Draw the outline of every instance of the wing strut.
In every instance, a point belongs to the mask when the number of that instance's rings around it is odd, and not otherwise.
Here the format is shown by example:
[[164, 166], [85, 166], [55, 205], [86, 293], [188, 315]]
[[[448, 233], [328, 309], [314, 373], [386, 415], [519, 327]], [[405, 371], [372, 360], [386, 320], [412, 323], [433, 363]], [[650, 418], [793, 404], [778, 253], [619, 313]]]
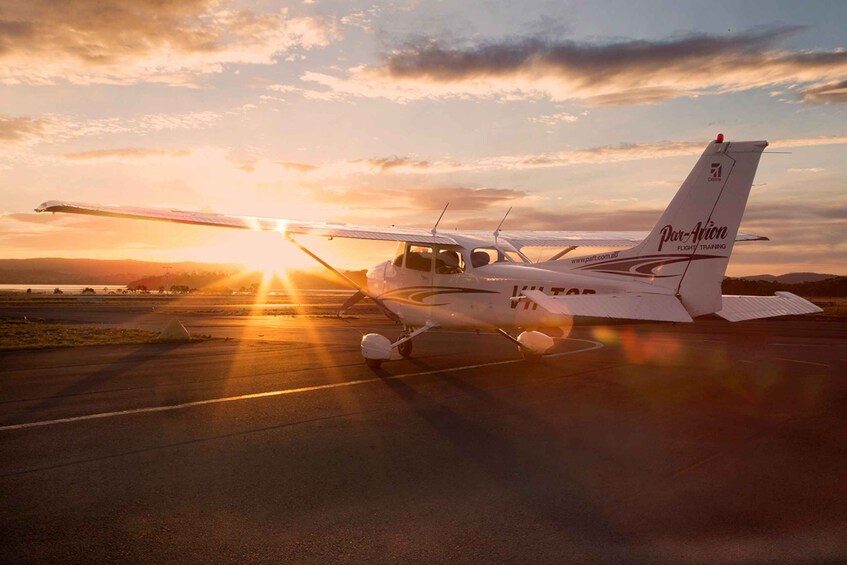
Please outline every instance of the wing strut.
[[553, 261], [558, 259], [562, 257], [568, 253], [576, 249], [577, 249], [578, 246], [569, 246], [564, 249], [560, 251], [548, 259], [547, 261]]
[[400, 321], [396, 314], [389, 310], [382, 300], [373, 295], [366, 289], [319, 257], [294, 239], [293, 234], [288, 233], [286, 237], [289, 241], [305, 253], [346, 282], [346, 283], [359, 292], [346, 302], [342, 308], [338, 313], [338, 317], [348, 308], [359, 301], [358, 293], [373, 300], [384, 314], [390, 319], [396, 322]]

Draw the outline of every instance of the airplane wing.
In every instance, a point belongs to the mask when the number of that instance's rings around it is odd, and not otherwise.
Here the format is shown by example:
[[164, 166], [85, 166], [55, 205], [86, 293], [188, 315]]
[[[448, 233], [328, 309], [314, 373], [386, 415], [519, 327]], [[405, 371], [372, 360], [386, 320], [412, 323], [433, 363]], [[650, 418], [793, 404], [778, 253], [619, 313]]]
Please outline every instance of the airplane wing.
[[[35, 209], [36, 212], [58, 212], [121, 218], [153, 220], [177, 223], [266, 231], [277, 231], [284, 234], [298, 234], [385, 241], [404, 241], [421, 244], [455, 244], [459, 242], [450, 235], [469, 237], [490, 243], [494, 241], [492, 231], [443, 230], [434, 235], [426, 228], [405, 228], [326, 222], [307, 221], [219, 214], [218, 213], [82, 203], [52, 200], [45, 202]], [[598, 247], [628, 247], [638, 243], [648, 235], [647, 231], [504, 231], [498, 236], [518, 249], [522, 247], [560, 247], [575, 246]], [[763, 236], [739, 233], [735, 241], [768, 240]]]
[[678, 299], [672, 295], [649, 294], [643, 293], [620, 294], [572, 295], [549, 296], [538, 290], [526, 290], [521, 293], [528, 299], [551, 313], [566, 316], [578, 316], [638, 320], [681, 322], [693, 322], [692, 318]]
[[60, 201], [47, 201], [34, 210], [38, 212], [60, 212], [121, 218], [155, 220], [176, 223], [234, 228], [258, 231], [277, 231], [284, 234], [299, 234], [360, 239], [394, 241], [409, 241], [415, 243], [442, 244], [455, 244], [455, 240], [448, 236], [436, 235], [423, 228], [401, 228], [340, 223], [305, 221], [221, 214], [209, 212], [202, 212], [94, 204]]

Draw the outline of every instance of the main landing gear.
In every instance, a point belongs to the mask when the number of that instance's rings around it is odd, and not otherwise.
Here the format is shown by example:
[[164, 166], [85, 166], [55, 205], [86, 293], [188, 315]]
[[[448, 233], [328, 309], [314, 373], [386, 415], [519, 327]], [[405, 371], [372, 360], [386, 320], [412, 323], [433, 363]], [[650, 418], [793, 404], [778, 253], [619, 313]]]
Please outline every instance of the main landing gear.
[[553, 339], [545, 334], [537, 331], [524, 331], [516, 338], [504, 330], [498, 328], [496, 331], [517, 345], [520, 352], [525, 360], [529, 362], [540, 362], [543, 356], [554, 344]]

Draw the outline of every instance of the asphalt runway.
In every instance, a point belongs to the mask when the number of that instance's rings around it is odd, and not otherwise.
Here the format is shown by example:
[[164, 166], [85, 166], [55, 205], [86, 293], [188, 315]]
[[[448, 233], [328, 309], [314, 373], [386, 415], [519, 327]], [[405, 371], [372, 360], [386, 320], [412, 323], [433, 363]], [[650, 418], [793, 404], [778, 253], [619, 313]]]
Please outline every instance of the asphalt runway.
[[[185, 312], [180, 318], [191, 331], [216, 337], [201, 343], [86, 347], [0, 353], [0, 562], [488, 562], [645, 561], [656, 562], [845, 561], [847, 555], [847, 328], [842, 322], [797, 319], [735, 324], [715, 320], [677, 326], [652, 324], [578, 327], [540, 364], [523, 362], [510, 342], [495, 334], [432, 332], [416, 339], [413, 359], [388, 362], [376, 374], [366, 368], [357, 349], [361, 334], [375, 331], [394, 337], [399, 328], [369, 313], [341, 321], [323, 317], [247, 316]], [[163, 320], [140, 309], [77, 308], [46, 312], [45, 317], [153, 328]]]

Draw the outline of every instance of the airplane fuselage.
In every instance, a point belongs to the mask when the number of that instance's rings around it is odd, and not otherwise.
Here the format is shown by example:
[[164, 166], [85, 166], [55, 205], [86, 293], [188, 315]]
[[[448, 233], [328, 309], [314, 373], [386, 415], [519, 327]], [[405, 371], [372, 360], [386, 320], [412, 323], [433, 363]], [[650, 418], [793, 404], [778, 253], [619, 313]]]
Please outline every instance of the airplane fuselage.
[[407, 327], [420, 327], [428, 324], [451, 329], [539, 328], [569, 326], [571, 322], [528, 301], [516, 300], [524, 290], [538, 290], [552, 296], [571, 295], [607, 294], [640, 288], [645, 283], [616, 280], [595, 275], [555, 270], [549, 267], [561, 269], [565, 261], [545, 265], [511, 260], [501, 253], [502, 260], [474, 267], [471, 259], [473, 251], [467, 248], [440, 249], [436, 246], [431, 252], [431, 257], [438, 257], [442, 251], [453, 251], [462, 255], [462, 268], [444, 269], [434, 260], [426, 269], [408, 260], [409, 245], [405, 251], [406, 257], [380, 263], [367, 272], [367, 289]]

